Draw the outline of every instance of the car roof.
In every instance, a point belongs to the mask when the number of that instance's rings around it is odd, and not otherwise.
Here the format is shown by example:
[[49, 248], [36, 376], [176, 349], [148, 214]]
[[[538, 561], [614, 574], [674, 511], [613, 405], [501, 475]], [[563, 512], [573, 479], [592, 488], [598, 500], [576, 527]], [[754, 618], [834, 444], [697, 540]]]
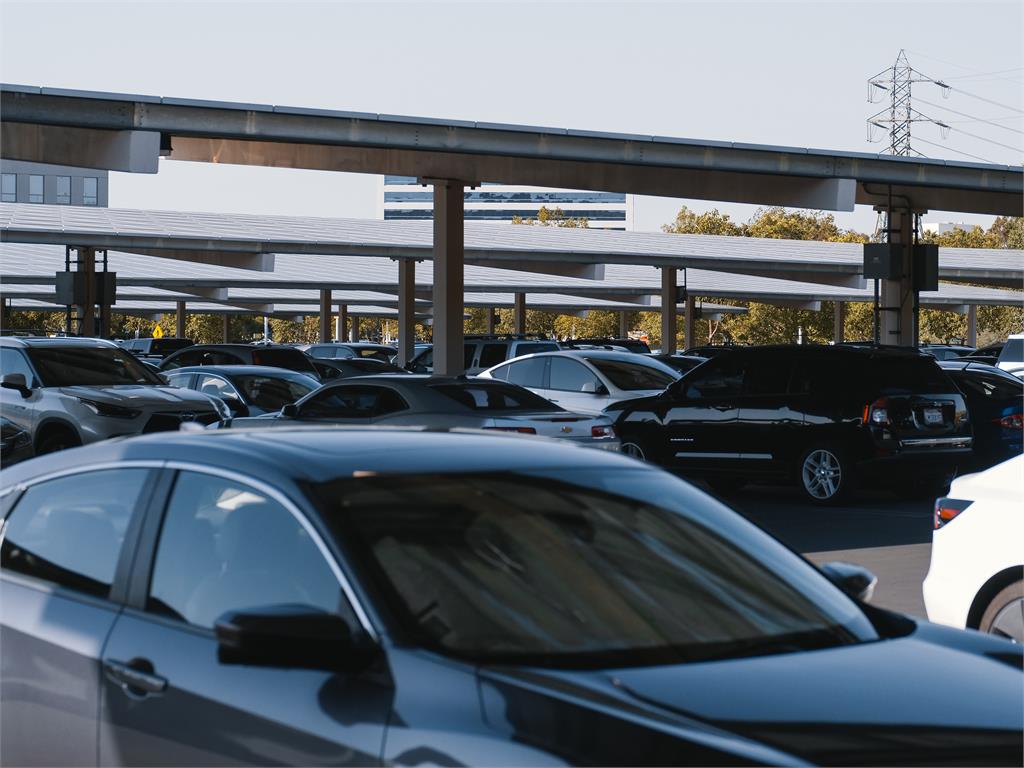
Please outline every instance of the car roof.
[[954, 371], [961, 372], [965, 371], [980, 372], [995, 374], [1008, 379], [1020, 380], [1005, 370], [996, 366], [974, 360], [959, 358], [961, 359], [957, 359], [937, 361], [940, 368], [947, 371]]
[[228, 376], [239, 375], [251, 376], [256, 375], [264, 375], [268, 376], [279, 375], [313, 377], [306, 373], [278, 367], [257, 365], [208, 365], [204, 366], [185, 366], [163, 372], [167, 375], [173, 375], [183, 373], [214, 373]]
[[94, 348], [114, 348], [121, 349], [120, 346], [111, 341], [96, 338], [80, 337], [0, 337], [0, 345], [16, 347], [71, 347]]
[[500, 472], [581, 467], [600, 469], [631, 469], [639, 471], [658, 471], [615, 453], [567, 445], [563, 442], [529, 436], [495, 435], [473, 430], [414, 427], [277, 426], [269, 436], [266, 429], [230, 429], [187, 432], [165, 432], [110, 440], [61, 451], [4, 469], [3, 486], [8, 487], [41, 476], [91, 465], [110, 465], [125, 461], [182, 462], [198, 467], [223, 467], [277, 484], [283, 482], [319, 482], [369, 473], [408, 474], [443, 472]]

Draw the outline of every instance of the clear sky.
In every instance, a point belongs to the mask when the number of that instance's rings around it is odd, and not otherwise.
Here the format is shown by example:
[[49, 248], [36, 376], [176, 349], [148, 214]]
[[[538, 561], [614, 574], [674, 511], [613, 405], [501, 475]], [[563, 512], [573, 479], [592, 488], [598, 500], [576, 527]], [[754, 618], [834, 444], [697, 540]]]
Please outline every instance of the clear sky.
[[[726, 2], [545, 2], [401, 3], [205, 2], [57, 3], [0, 1], [0, 79], [10, 83], [542, 125], [856, 151], [883, 151], [884, 143], [867, 143], [865, 119], [883, 106], [867, 103], [867, 79], [892, 64], [900, 48], [906, 48], [911, 66], [961, 89], [945, 100], [934, 85], [915, 86], [921, 112], [947, 121], [953, 130], [945, 141], [934, 126], [915, 127], [919, 150], [931, 157], [968, 160], [954, 149], [997, 163], [1020, 163], [1024, 152], [1024, 2]], [[376, 215], [377, 177], [359, 175], [162, 161], [158, 175], [111, 174], [110, 205], [116, 207], [367, 217]], [[682, 203], [703, 211], [715, 203], [644, 197], [637, 204], [637, 228], [651, 231], [672, 218]], [[871, 231], [876, 216], [861, 206], [854, 214], [837, 214], [840, 225]], [[989, 222], [990, 218], [935, 212], [925, 220]], [[720, 203], [719, 208], [744, 221], [755, 207]], [[949, 122], [981, 117], [989, 122]]]

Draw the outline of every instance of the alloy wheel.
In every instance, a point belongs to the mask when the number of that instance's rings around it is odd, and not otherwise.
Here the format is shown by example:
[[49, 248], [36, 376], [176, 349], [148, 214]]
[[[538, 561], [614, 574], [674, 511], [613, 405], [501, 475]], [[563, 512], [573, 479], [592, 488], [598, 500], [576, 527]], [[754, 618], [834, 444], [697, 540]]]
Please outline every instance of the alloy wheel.
[[641, 460], [646, 460], [645, 454], [641, 446], [634, 442], [626, 442], [622, 444], [620, 449], [623, 454]]
[[1015, 641], [1019, 643], [1024, 643], [1024, 598], [1018, 598], [1003, 606], [993, 620], [987, 632]]
[[836, 455], [827, 449], [817, 449], [809, 453], [804, 460], [801, 473], [804, 490], [812, 497], [822, 501], [832, 499], [839, 491], [843, 480], [841, 463]]

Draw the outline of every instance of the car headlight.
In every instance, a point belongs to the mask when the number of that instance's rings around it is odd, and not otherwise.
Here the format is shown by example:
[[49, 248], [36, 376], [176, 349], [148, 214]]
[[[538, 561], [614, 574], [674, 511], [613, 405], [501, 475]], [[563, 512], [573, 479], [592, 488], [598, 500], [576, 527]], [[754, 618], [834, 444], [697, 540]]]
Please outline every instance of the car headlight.
[[133, 419], [138, 417], [141, 413], [141, 411], [114, 405], [84, 398], [78, 398], [82, 405], [93, 413], [98, 416], [123, 419]]

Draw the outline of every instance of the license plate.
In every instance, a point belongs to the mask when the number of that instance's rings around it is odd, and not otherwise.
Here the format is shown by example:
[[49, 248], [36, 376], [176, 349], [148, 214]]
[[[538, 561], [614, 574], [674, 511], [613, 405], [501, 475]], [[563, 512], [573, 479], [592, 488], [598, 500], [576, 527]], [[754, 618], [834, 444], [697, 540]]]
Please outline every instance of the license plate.
[[938, 424], [942, 424], [943, 422], [942, 412], [940, 408], [924, 408], [924, 417], [925, 423], [931, 425]]

